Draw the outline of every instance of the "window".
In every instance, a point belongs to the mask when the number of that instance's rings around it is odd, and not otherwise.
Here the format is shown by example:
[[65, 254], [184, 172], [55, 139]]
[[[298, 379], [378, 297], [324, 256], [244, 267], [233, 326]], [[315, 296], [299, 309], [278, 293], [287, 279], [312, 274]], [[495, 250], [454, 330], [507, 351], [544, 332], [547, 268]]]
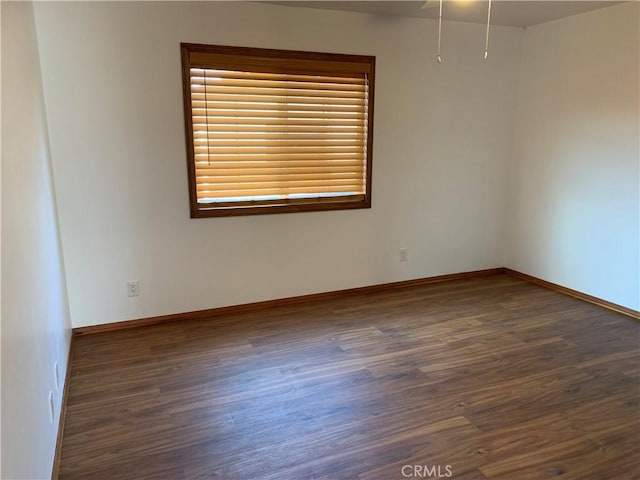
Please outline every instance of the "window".
[[191, 217], [200, 217], [363, 208], [371, 207], [371, 169], [375, 57], [233, 47], [181, 44]]

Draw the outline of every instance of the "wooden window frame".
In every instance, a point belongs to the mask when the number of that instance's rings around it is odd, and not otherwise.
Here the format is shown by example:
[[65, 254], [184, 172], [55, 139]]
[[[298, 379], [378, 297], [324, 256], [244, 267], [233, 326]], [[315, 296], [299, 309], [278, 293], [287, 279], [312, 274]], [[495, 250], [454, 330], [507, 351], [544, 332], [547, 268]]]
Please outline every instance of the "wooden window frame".
[[[212, 45], [181, 43], [184, 117], [187, 153], [187, 162], [191, 218], [215, 217], [355, 209], [371, 208], [373, 128], [375, 81], [375, 56], [338, 54]], [[284, 74], [327, 75], [354, 73], [364, 73], [368, 90], [366, 125], [366, 145], [364, 189], [364, 196], [360, 199], [340, 199], [340, 197], [289, 199], [279, 200], [275, 203], [256, 201], [210, 204], [197, 202], [197, 182], [192, 113], [191, 68], [217, 68], [225, 69], [232, 68], [247, 69], [247, 71]]]

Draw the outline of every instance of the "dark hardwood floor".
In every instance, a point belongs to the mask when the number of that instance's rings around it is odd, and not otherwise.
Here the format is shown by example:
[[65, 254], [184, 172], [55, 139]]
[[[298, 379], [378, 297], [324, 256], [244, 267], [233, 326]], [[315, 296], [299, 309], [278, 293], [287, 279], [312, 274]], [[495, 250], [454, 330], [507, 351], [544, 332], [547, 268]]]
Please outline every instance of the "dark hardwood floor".
[[640, 378], [639, 323], [630, 318], [505, 275], [499, 275], [341, 298], [197, 321], [189, 321], [76, 337], [60, 470], [60, 479], [180, 479], [279, 480], [331, 479], [390, 480], [408, 478], [435, 478], [509, 480], [543, 479], [624, 480], [640, 478]]

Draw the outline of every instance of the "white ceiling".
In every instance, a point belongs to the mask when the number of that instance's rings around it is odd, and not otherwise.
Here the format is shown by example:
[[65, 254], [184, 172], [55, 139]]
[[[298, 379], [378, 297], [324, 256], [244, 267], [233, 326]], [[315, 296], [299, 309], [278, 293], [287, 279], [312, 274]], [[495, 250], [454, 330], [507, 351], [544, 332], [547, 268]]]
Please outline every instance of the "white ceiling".
[[[558, 0], [554, 1], [508, 0], [492, 0], [491, 24], [497, 25], [525, 27], [623, 2], [617, 1], [593, 1], [589, 0], [575, 1]], [[260, 2], [281, 5], [358, 12], [373, 14], [429, 18], [437, 18], [439, 10], [439, 0], [429, 0], [423, 10], [424, 1], [318, 1], [274, 1]], [[450, 20], [475, 23], [486, 23], [488, 2], [484, 0], [463, 1], [451, 0], [445, 0], [443, 8], [443, 20]]]

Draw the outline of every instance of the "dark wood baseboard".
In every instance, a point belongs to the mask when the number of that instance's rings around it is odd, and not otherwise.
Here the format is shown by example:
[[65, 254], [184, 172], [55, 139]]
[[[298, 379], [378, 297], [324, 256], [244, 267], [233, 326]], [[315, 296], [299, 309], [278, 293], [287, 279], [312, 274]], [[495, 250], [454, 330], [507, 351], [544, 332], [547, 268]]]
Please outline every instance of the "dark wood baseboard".
[[504, 273], [503, 267], [465, 272], [415, 279], [327, 292], [297, 296], [230, 306], [173, 314], [131, 320], [105, 324], [74, 328], [72, 332], [76, 335], [81, 335], [125, 329], [145, 326], [174, 321], [198, 319], [238, 313], [244, 313], [269, 308], [302, 303], [317, 300], [351, 295], [373, 293], [388, 290], [476, 277], [495, 275]]
[[598, 298], [554, 283], [504, 267], [503, 272], [512, 276], [561, 293], [577, 298], [620, 313], [627, 315], [635, 319], [640, 320], [640, 311], [639, 311]]
[[597, 305], [629, 316], [636, 319], [640, 319], [640, 312], [599, 298], [528, 275], [508, 268], [500, 267], [489, 269], [457, 273], [367, 286], [270, 300], [195, 311], [164, 315], [77, 328], [73, 328], [74, 335], [82, 335], [126, 329], [146, 326], [175, 321], [199, 319], [231, 314], [251, 312], [269, 308], [303, 303], [323, 299], [328, 299], [343, 296], [372, 293], [388, 290], [463, 279], [501, 274], [506, 274]]
[[67, 362], [67, 366], [64, 380], [63, 393], [61, 401], [58, 429], [56, 442], [52, 472], [51, 476], [52, 480], [57, 480], [59, 475], [62, 447], [68, 399], [72, 364], [74, 353], [74, 335], [71, 335]]

